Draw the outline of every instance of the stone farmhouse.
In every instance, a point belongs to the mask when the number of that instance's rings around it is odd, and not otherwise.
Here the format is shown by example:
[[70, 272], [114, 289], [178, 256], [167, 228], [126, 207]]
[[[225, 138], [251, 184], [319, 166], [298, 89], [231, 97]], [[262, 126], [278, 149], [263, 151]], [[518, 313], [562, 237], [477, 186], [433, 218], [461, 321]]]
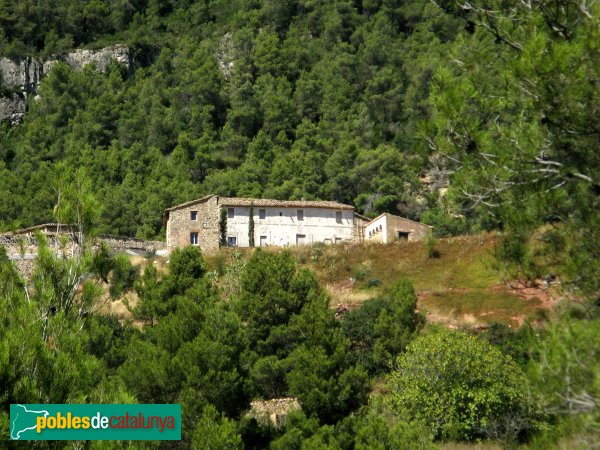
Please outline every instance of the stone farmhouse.
[[[294, 201], [225, 197], [214, 195], [208, 195], [202, 198], [171, 207], [165, 210], [163, 219], [166, 229], [166, 246], [168, 251], [189, 245], [199, 246], [204, 252], [213, 252], [219, 248], [221, 211], [225, 210], [227, 215], [226, 240], [228, 246], [249, 247], [250, 210], [253, 209], [254, 235], [254, 243], [255, 247], [307, 245], [319, 242], [330, 244], [362, 242], [368, 239], [366, 233], [367, 229], [374, 235], [385, 232], [395, 233], [395, 238], [413, 240], [420, 239], [430, 230], [429, 226], [391, 215], [384, 215], [373, 220], [378, 220], [376, 227], [370, 227], [373, 221], [355, 212], [353, 206], [331, 201]], [[391, 242], [394, 237], [384, 239], [375, 242]], [[381, 221], [382, 216], [386, 219]]]

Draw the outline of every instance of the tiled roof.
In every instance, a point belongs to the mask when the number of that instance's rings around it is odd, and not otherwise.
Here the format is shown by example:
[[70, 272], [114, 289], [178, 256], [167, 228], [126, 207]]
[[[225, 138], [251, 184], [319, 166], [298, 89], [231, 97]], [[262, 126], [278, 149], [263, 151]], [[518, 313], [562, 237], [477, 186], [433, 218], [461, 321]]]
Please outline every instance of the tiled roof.
[[190, 201], [177, 205], [174, 206], [165, 210], [165, 213], [168, 213], [170, 211], [193, 205], [194, 204], [207, 200], [212, 197], [213, 197], [213, 194], [211, 194], [201, 198]]
[[354, 216], [360, 219], [365, 222], [370, 222], [371, 220], [371, 219], [367, 217], [356, 212], [354, 212]]
[[372, 219], [366, 224], [363, 226], [367, 227], [374, 222], [385, 216], [402, 219], [405, 221], [431, 228], [433, 228], [433, 226], [425, 224], [421, 222], [416, 221], [399, 216], [394, 215], [389, 213], [383, 213], [378, 216]]
[[[252, 204], [256, 207], [309, 208], [323, 208], [349, 210], [354, 210], [353, 206], [332, 201], [279, 200], [271, 199], [244, 198], [230, 197], [217, 197], [219, 204], [223, 206], [249, 206]], [[215, 195], [207, 195], [207, 196], [171, 207], [165, 210], [165, 215], [168, 215], [168, 212], [203, 202]]]
[[224, 206], [250, 206], [251, 204], [255, 207], [271, 207], [294, 208], [324, 208], [333, 209], [354, 210], [353, 206], [332, 201], [316, 201], [294, 200], [284, 200], [264, 199], [246, 198], [224, 197], [220, 197], [218, 202]]

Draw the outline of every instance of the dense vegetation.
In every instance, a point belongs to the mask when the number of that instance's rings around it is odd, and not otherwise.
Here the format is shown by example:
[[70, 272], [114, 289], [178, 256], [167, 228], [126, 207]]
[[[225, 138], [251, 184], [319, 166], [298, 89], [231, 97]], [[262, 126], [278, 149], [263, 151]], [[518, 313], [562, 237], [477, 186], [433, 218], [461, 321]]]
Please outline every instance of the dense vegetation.
[[[557, 268], [535, 269], [541, 256], [549, 264], [557, 263], [589, 293], [598, 291], [598, 223], [598, 127], [595, 119], [599, 106], [598, 6], [581, 1], [492, 4], [482, 3], [375, 1], [224, 1], [132, 1], [1, 2], [1, 52], [6, 55], [49, 54], [82, 45], [99, 46], [122, 41], [131, 47], [135, 66], [129, 71], [114, 65], [108, 74], [98, 74], [91, 68], [78, 73], [61, 64], [41, 83], [39, 100], [31, 100], [24, 122], [14, 129], [5, 123], [0, 134], [0, 217], [4, 229], [51, 220], [62, 164], [84, 168], [104, 207], [97, 224], [105, 232], [149, 238], [163, 234], [161, 213], [165, 207], [208, 193], [289, 199], [322, 198], [351, 203], [366, 215], [389, 211], [432, 223], [439, 235], [498, 228], [512, 232], [505, 252], [527, 277], [546, 276]], [[529, 235], [544, 224], [551, 224], [532, 255], [523, 248]], [[450, 191], [441, 199], [436, 189], [450, 178]], [[546, 255], [561, 252], [564, 264]]]
[[[44, 403], [112, 402], [177, 403], [183, 404], [183, 440], [179, 443], [138, 442], [134, 448], [318, 448], [341, 449], [391, 448], [436, 448], [437, 442], [489, 440], [508, 446], [547, 448], [562, 438], [587, 446], [596, 439], [599, 361], [595, 345], [599, 331], [597, 319], [581, 319], [582, 309], [570, 309], [542, 331], [526, 325], [517, 333], [500, 324], [477, 336], [426, 325], [416, 309], [416, 297], [410, 282], [400, 279], [383, 295], [336, 319], [328, 298], [311, 271], [299, 267], [290, 252], [268, 253], [256, 249], [248, 260], [234, 259], [224, 266], [223, 279], [207, 265], [197, 247], [189, 247], [172, 253], [168, 272], [158, 271], [152, 262], [138, 275], [126, 258], [84, 248], [74, 259], [57, 259], [50, 243], [43, 245], [31, 283], [24, 282], [4, 253], [0, 253], [1, 312], [0, 319], [0, 428], [5, 437], [9, 431], [8, 404], [17, 402]], [[289, 414], [278, 427], [248, 412], [251, 399], [298, 398], [302, 408]], [[113, 301], [106, 293], [136, 292], [139, 299], [131, 311], [134, 322], [98, 312], [103, 303]], [[111, 443], [110, 448], [132, 448], [128, 443]], [[89, 442], [86, 448], [104, 448], [101, 443]], [[39, 441], [32, 448], [47, 448]], [[63, 448], [58, 442], [50, 448]]]
[[56, 162], [86, 169], [104, 207], [99, 225], [104, 232], [150, 238], [161, 234], [163, 208], [208, 193], [288, 199], [331, 199], [353, 204], [368, 215], [391, 210], [417, 219], [425, 208], [436, 204], [434, 198], [428, 200], [417, 178], [428, 166], [429, 148], [419, 132], [419, 124], [431, 115], [429, 96], [434, 69], [465, 23], [429, 2], [361, 5], [350, 2], [234, 2], [141, 1], [137, 2], [58, 2], [55, 6], [41, 2], [4, 2], [0, 16], [5, 18], [4, 55], [16, 52], [48, 54], [68, 49], [56, 42], [102, 45], [120, 41], [130, 45], [136, 62], [130, 72], [115, 65], [107, 75], [90, 69], [77, 73], [60, 64], [42, 83], [39, 100], [32, 101], [23, 123], [0, 134], [0, 193], [8, 199], [0, 207], [0, 219], [7, 227], [37, 223], [50, 219], [56, 190]]
[[[49, 248], [41, 250], [31, 284], [24, 282], [0, 248], [0, 426], [5, 436], [10, 402], [183, 402], [184, 442], [172, 445], [218, 448], [432, 448], [440, 441], [491, 439], [504, 445], [587, 447], [598, 441], [600, 366], [597, 349], [600, 278], [599, 152], [600, 4], [579, 0], [523, 2], [335, 1], [253, 1], [117, 0], [113, 1], [0, 1], [0, 52], [6, 56], [47, 55], [79, 47], [126, 43], [135, 57], [131, 71], [114, 64], [105, 75], [89, 67], [78, 73], [59, 63], [41, 85], [20, 126], [2, 125], [0, 134], [0, 219], [3, 229], [47, 221], [77, 222], [84, 237], [99, 231], [149, 238], [161, 236], [163, 208], [206, 193], [298, 199], [322, 198], [351, 203], [367, 215], [389, 210], [434, 224], [439, 236], [491, 228], [503, 231], [496, 253], [498, 267], [509, 279], [559, 281], [564, 295], [576, 300], [542, 330], [525, 326], [517, 332], [496, 325], [478, 337], [429, 327], [415, 310], [416, 298], [410, 282], [399, 280], [383, 295], [337, 321], [313, 273], [297, 267], [293, 257], [255, 252], [247, 262], [238, 259], [224, 269], [221, 284], [196, 249], [173, 253], [167, 274], [150, 265], [139, 275], [126, 259], [84, 247], [74, 260], [57, 259]], [[296, 396], [303, 406], [280, 428], [269, 427], [244, 414], [251, 399]], [[106, 283], [113, 298], [133, 289], [141, 301], [132, 310], [137, 326], [97, 312], [99, 296]], [[419, 177], [439, 186], [449, 179], [449, 189], [443, 198]]]

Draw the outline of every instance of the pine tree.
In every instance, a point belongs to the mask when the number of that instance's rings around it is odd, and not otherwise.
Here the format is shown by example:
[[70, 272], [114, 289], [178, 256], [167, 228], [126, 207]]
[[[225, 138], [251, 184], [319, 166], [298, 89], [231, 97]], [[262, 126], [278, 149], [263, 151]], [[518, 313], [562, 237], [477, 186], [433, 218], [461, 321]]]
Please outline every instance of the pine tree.
[[227, 210], [223, 208], [220, 212], [219, 231], [220, 229], [220, 243], [219, 241], [220, 246], [226, 246], [227, 244]]

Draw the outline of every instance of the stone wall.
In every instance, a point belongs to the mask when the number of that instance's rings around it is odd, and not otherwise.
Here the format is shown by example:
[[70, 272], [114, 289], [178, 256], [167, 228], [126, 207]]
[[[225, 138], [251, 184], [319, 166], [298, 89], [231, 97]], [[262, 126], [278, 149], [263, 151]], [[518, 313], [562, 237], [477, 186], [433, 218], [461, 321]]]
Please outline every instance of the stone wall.
[[[25, 260], [34, 259], [38, 253], [38, 241], [34, 234], [29, 234], [15, 235], [5, 234], [0, 236], [0, 246], [4, 247], [9, 258], [15, 260]], [[73, 253], [77, 244], [75, 239], [67, 234], [63, 234], [60, 238], [55, 235], [47, 235], [46, 237], [48, 246], [57, 250], [60, 256], [68, 256]]]
[[421, 223], [397, 216], [390, 215], [386, 217], [388, 222], [387, 229], [387, 243], [392, 242], [398, 239], [398, 232], [408, 233], [408, 241], [414, 241], [423, 240], [430, 231], [431, 231], [432, 227]]
[[[189, 205], [169, 211], [169, 215], [166, 230], [166, 247], [169, 252], [177, 248], [190, 245], [190, 233], [197, 232], [199, 245], [202, 251], [209, 253], [219, 250], [219, 209], [216, 196], [212, 196], [197, 203]], [[195, 221], [191, 220], [191, 211], [197, 211], [197, 218]]]
[[[34, 233], [24, 233], [19, 235], [5, 234], [0, 235], [0, 246], [4, 248], [10, 260], [13, 261], [19, 271], [28, 280], [31, 276], [35, 267], [35, 260], [38, 255], [38, 241]], [[114, 251], [125, 251], [130, 250], [151, 253], [156, 253], [166, 248], [165, 242], [155, 241], [148, 241], [132, 238], [105, 235], [101, 235], [94, 243], [94, 248], [98, 248], [101, 243], [107, 243]], [[45, 235], [49, 248], [60, 257], [70, 258], [79, 247], [74, 234], [68, 233], [62, 233], [59, 235], [52, 233]]]
[[250, 405], [250, 410], [245, 414], [249, 417], [255, 418], [257, 422], [265, 426], [269, 426], [270, 425], [279, 428], [286, 425], [288, 415], [292, 412], [300, 410], [301, 406], [299, 400], [293, 397], [286, 397], [267, 400], [253, 400]]
[[364, 235], [365, 227], [369, 220], [355, 213], [353, 220], [353, 243], [359, 243], [363, 242], [365, 238]]
[[98, 236], [100, 241], [107, 244], [114, 250], [142, 250], [151, 253], [155, 253], [166, 248], [166, 243], [161, 241], [150, 241], [133, 238], [124, 237], [107, 235]]

